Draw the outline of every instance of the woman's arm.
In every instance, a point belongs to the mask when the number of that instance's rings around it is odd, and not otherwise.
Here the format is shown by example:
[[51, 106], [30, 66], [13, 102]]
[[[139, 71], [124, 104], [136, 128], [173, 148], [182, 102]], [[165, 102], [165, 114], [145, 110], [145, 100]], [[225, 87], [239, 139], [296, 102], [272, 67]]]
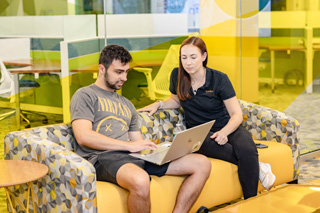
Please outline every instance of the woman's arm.
[[230, 116], [230, 120], [228, 122], [225, 127], [224, 127], [219, 131], [214, 133], [211, 137], [212, 139], [215, 138], [215, 140], [218, 144], [222, 145], [226, 143], [228, 140], [227, 136], [237, 129], [241, 123], [243, 119], [241, 108], [239, 104], [238, 99], [235, 97], [223, 101], [225, 102], [224, 103]]
[[[178, 95], [171, 94], [171, 96], [167, 99], [163, 101], [162, 100], [162, 105], [161, 109], [174, 109], [179, 108], [181, 107], [180, 102], [177, 96]], [[160, 107], [161, 105], [161, 103], [157, 101], [158, 102], [156, 102], [152, 104], [137, 110], [139, 112], [147, 111], [149, 112], [149, 116], [153, 115]]]

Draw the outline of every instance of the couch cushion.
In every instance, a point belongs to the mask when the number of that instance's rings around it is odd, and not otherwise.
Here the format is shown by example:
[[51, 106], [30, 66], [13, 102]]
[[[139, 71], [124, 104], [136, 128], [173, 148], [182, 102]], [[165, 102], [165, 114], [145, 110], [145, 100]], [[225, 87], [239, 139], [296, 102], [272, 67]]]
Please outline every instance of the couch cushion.
[[151, 116], [149, 116], [147, 112], [142, 112], [138, 114], [139, 116], [139, 121], [138, 119], [140, 129], [142, 134], [145, 139], [154, 140], [159, 139], [158, 143], [159, 142], [171, 141], [172, 137], [173, 128], [175, 127], [177, 123], [183, 124], [184, 129], [185, 128], [183, 111], [180, 109], [176, 109], [172, 110], [159, 110]]
[[40, 137], [42, 139], [46, 139], [59, 145], [64, 147], [69, 150], [72, 151], [74, 150], [74, 144], [73, 144], [75, 139], [73, 133], [72, 128], [70, 123], [66, 124], [52, 125], [37, 127], [31, 129], [30, 133]]

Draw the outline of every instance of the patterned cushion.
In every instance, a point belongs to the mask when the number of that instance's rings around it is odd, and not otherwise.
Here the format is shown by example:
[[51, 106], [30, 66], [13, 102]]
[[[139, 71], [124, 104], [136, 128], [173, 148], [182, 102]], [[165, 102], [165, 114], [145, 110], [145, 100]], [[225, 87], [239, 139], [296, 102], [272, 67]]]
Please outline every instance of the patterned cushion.
[[240, 100], [239, 102], [242, 109], [243, 115], [243, 120], [242, 124], [252, 135], [253, 139], [257, 140], [272, 141], [276, 141], [281, 143], [286, 144], [291, 148], [293, 157], [294, 167], [294, 171], [293, 180], [298, 179], [300, 162], [300, 151], [299, 147], [300, 137], [300, 127], [299, 122], [290, 116], [278, 111], [265, 107], [255, 104]]
[[[34, 135], [34, 129], [9, 133], [5, 138], [5, 159], [15, 159], [33, 161], [43, 163], [49, 167], [49, 173], [43, 178], [34, 182], [33, 187], [35, 198], [36, 209], [40, 212], [81, 212], [85, 209], [89, 212], [96, 212], [97, 205], [96, 192], [96, 180], [95, 169], [89, 162], [62, 146], [57, 144], [70, 143], [74, 140], [70, 137], [62, 136], [65, 131], [63, 131], [71, 125], [55, 125], [37, 129]], [[27, 184], [16, 186], [9, 189], [26, 205], [28, 195], [27, 190]], [[54, 136], [50, 130], [56, 129], [56, 134], [62, 137]], [[18, 212], [22, 211], [19, 205], [13, 206]], [[56, 140], [55, 142], [48, 140], [49, 136]], [[30, 198], [29, 208], [31, 213], [32, 205]], [[62, 130], [59, 134], [57, 129]], [[71, 144], [66, 147], [70, 148]], [[65, 141], [67, 137], [69, 140]]]
[[74, 149], [74, 137], [72, 129], [71, 124], [68, 124], [64, 125], [55, 125], [39, 127], [32, 128], [30, 131], [33, 134], [43, 139], [46, 139], [66, 148], [67, 149], [71, 151], [75, 150]]
[[184, 130], [185, 128], [184, 116], [182, 108], [178, 110], [160, 110], [156, 112], [153, 116], [149, 116], [147, 112], [143, 112], [139, 114], [139, 126], [141, 130], [142, 134], [145, 139], [153, 140], [154, 141], [157, 139], [156, 143], [161, 142], [159, 143], [172, 140], [172, 136], [173, 130], [177, 123], [183, 124]]

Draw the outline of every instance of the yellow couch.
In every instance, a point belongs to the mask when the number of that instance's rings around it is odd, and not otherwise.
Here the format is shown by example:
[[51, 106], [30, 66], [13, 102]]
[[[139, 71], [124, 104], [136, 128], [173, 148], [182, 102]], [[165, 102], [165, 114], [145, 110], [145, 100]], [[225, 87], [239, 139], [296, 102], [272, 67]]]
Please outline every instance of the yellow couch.
[[[34, 128], [8, 133], [5, 138], [5, 159], [20, 159], [40, 162], [49, 166], [49, 172], [47, 176], [34, 182], [33, 187], [35, 197], [36, 208], [42, 212], [118, 212], [116, 213], [127, 212], [127, 191], [111, 183], [96, 181], [95, 170], [90, 163], [73, 152], [74, 139], [71, 124], [58, 124]], [[255, 139], [270, 146], [266, 149], [259, 149], [259, 155], [260, 161], [270, 163], [276, 178], [275, 185], [297, 180], [299, 164], [299, 125], [297, 121], [283, 113], [240, 100], [244, 118], [242, 125], [246, 127]], [[191, 211], [195, 212], [200, 206], [212, 207], [242, 197], [242, 192], [237, 173], [237, 167], [229, 163], [214, 159], [210, 159], [212, 164], [212, 169], [210, 177]], [[161, 110], [151, 117], [144, 113], [140, 113], [139, 123], [143, 137], [154, 140], [158, 138], [161, 142], [169, 140], [172, 135], [172, 130], [176, 123], [183, 123], [183, 112], [179, 110]], [[151, 188], [151, 211], [157, 213], [172, 212], [178, 190], [185, 177], [166, 176], [159, 178], [152, 175]], [[27, 185], [21, 185], [17, 187], [12, 187], [11, 190], [22, 202], [27, 203]], [[31, 203], [28, 210], [33, 211]], [[264, 189], [259, 184], [259, 190]], [[19, 205], [15, 206], [19, 212]]]
[[[237, 172], [237, 166], [220, 160], [210, 159], [212, 164], [212, 169], [210, 177], [201, 193], [199, 198], [191, 210], [191, 212], [196, 212], [198, 208], [202, 206], [211, 207], [234, 200], [242, 196], [242, 191]], [[273, 171], [276, 176], [276, 180], [275, 185], [279, 185], [291, 181], [293, 172], [293, 163], [291, 149], [286, 145], [275, 142], [261, 142], [269, 145], [269, 149], [259, 149], [259, 161], [271, 163]], [[179, 189], [185, 177], [167, 176], [160, 178], [152, 175], [151, 186], [151, 212], [158, 213], [172, 212], [172, 210], [175, 204], [175, 199]], [[117, 212], [122, 213], [128, 212], [127, 207], [127, 191], [113, 184], [104, 182], [97, 181], [97, 188], [98, 212]], [[263, 190], [263, 188], [259, 182], [259, 190]]]

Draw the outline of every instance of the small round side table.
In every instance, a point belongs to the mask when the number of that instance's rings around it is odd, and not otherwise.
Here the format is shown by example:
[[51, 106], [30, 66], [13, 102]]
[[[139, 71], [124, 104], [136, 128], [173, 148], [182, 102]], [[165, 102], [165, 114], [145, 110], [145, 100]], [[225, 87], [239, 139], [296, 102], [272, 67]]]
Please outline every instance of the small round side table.
[[[30, 192], [31, 190], [31, 194], [33, 209], [36, 213], [35, 207], [33, 190], [32, 186], [32, 182], [41, 178], [45, 176], [48, 172], [48, 167], [45, 165], [37, 162], [21, 160], [0, 160], [0, 188], [4, 187], [9, 202], [13, 212], [13, 207], [10, 195], [16, 200], [27, 213], [29, 212], [29, 204]], [[28, 191], [27, 206], [25, 207], [23, 203], [17, 198], [14, 195], [8, 188], [8, 187], [12, 186], [19, 185], [22, 184], [28, 184]]]

